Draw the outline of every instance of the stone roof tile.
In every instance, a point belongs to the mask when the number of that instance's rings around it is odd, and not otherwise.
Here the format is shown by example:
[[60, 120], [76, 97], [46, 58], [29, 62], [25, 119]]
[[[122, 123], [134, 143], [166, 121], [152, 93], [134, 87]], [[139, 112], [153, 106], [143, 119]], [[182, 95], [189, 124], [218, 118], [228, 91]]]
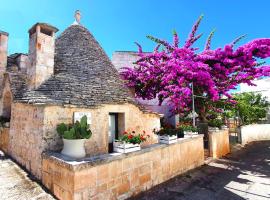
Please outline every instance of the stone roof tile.
[[64, 31], [56, 41], [55, 58], [55, 73], [50, 79], [46, 81], [38, 88], [36, 90], [28, 91], [15, 100], [35, 104], [68, 104], [84, 106], [95, 106], [103, 104], [117, 104], [121, 103], [134, 102], [129, 90], [119, 76], [117, 71], [104, 51], [88, 30], [84, 27], [80, 25], [72, 25]]

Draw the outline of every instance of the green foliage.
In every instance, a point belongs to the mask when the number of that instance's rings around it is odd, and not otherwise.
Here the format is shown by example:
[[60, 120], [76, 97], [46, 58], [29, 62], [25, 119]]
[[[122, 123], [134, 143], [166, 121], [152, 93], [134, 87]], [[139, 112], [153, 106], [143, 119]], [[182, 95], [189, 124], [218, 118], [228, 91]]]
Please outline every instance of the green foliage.
[[178, 135], [182, 133], [180, 129], [178, 128], [163, 128], [161, 129], [155, 134], [160, 135], [167, 135], [169, 136]]
[[217, 119], [213, 119], [208, 121], [208, 125], [211, 127], [216, 127], [221, 128], [222, 125], [224, 125], [223, 121], [221, 119], [215, 118]]
[[266, 97], [264, 97], [260, 94], [248, 93], [241, 93], [243, 94], [238, 94], [234, 96], [235, 100], [238, 102], [235, 108], [233, 109], [232, 109], [234, 113], [240, 117], [242, 125], [243, 124], [247, 124], [258, 123], [261, 119], [266, 117], [267, 111], [268, 108], [270, 104], [269, 103], [266, 99]]
[[190, 125], [181, 124], [183, 125], [179, 125], [179, 129], [183, 130], [181, 131], [194, 132], [198, 132], [198, 128], [194, 127]]
[[77, 121], [72, 125], [68, 124], [68, 125], [63, 123], [59, 124], [56, 129], [59, 135], [65, 139], [88, 139], [91, 137], [92, 133], [87, 122], [87, 117], [85, 116], [83, 116], [80, 121], [81, 122]]

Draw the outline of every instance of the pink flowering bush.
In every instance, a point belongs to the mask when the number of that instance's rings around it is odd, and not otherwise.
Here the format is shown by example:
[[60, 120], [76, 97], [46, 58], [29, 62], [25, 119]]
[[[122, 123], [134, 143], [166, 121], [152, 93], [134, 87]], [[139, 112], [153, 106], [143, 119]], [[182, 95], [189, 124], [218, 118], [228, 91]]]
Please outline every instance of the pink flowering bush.
[[206, 121], [206, 114], [209, 106], [214, 102], [220, 100], [222, 96], [227, 96], [227, 103], [232, 102], [229, 92], [231, 89], [235, 89], [238, 84], [245, 83], [253, 85], [252, 80], [265, 76], [270, 76], [270, 66], [264, 66], [260, 60], [270, 57], [270, 38], [260, 39], [256, 39], [235, 49], [235, 45], [243, 36], [239, 37], [234, 41], [223, 48], [218, 48], [214, 50], [210, 49], [211, 40], [215, 32], [211, 32], [206, 42], [204, 50], [199, 52], [198, 49], [193, 47], [194, 43], [200, 38], [202, 34], [196, 35], [202, 16], [201, 16], [195, 24], [188, 38], [182, 47], [179, 46], [179, 41], [178, 34], [174, 31], [173, 38], [173, 43], [171, 44], [166, 41], [149, 36], [147, 37], [157, 43], [157, 46], [152, 53], [143, 53], [142, 48], [139, 44], [138, 60], [135, 67], [126, 67], [122, 69], [121, 74], [127, 85], [135, 89], [136, 97], [151, 100], [149, 99], [159, 98], [159, 105], [165, 101], [173, 106], [173, 113], [184, 113], [190, 111], [191, 107], [191, 96], [192, 92], [191, 83], [193, 83], [195, 95], [203, 96], [205, 98], [196, 98], [196, 107], [201, 119]]

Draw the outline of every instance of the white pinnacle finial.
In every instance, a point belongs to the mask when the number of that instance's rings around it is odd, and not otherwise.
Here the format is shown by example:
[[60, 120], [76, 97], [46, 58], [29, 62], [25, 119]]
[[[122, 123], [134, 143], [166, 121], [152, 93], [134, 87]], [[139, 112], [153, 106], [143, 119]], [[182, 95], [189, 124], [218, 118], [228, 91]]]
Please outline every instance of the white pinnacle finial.
[[76, 10], [75, 13], [74, 18], [75, 16], [75, 22], [72, 24], [79, 25], [80, 24], [81, 16], [81, 14], [79, 10]]

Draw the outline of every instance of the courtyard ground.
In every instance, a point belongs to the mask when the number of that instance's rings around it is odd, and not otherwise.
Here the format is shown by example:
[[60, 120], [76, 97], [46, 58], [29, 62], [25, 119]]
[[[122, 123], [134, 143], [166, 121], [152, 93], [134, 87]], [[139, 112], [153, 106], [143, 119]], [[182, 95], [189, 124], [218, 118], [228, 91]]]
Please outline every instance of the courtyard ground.
[[270, 199], [270, 141], [263, 142], [255, 142], [250, 144], [238, 151], [231, 154], [225, 158], [217, 160], [192, 171], [184, 175], [172, 179], [167, 182], [157, 186], [133, 199], [144, 200], [241, 200], [245, 199], [256, 200], [263, 200]]
[[9, 158], [7, 157], [0, 151], [0, 199], [3, 200], [53, 200], [54, 198], [43, 189], [38, 183], [31, 179], [27, 173], [23, 170]]

